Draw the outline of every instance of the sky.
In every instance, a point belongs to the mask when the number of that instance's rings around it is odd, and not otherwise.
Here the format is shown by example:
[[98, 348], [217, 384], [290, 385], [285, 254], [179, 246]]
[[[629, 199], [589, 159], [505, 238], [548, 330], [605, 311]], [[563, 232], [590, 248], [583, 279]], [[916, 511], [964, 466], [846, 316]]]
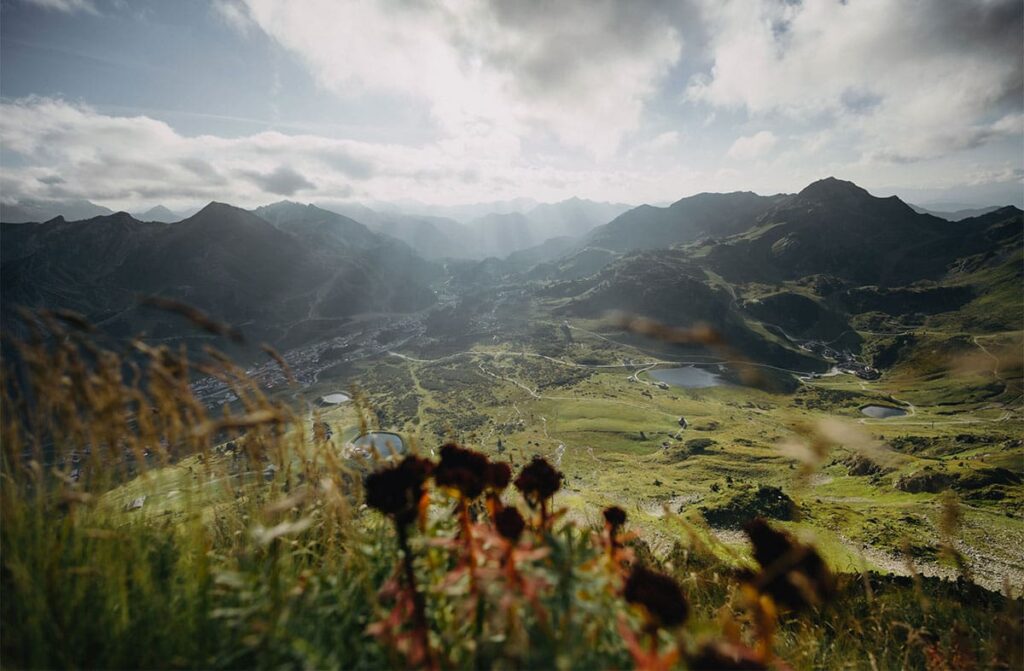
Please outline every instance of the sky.
[[1024, 201], [1024, 4], [1019, 0], [559, 0], [381, 0], [374, 2], [323, 0], [0, 0], [0, 196], [3, 200], [85, 198], [115, 209], [184, 208], [215, 199], [248, 207], [278, 200], [392, 202], [446, 205], [523, 198], [552, 202], [575, 196], [602, 201], [665, 203], [702, 191], [793, 192], [826, 175], [852, 180], [881, 196], [896, 193], [918, 203], [998, 204]]

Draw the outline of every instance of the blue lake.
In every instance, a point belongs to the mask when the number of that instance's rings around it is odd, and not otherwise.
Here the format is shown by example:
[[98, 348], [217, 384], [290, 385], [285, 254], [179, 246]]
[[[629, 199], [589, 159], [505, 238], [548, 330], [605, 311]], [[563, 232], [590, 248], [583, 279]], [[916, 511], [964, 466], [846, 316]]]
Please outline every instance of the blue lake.
[[392, 456], [399, 456], [406, 453], [406, 447], [402, 438], [398, 434], [391, 432], [371, 432], [353, 439], [352, 444], [355, 448], [366, 450], [374, 450], [380, 458], [384, 458]]
[[655, 369], [648, 372], [650, 376], [657, 380], [673, 386], [685, 388], [704, 388], [723, 385], [724, 381], [722, 377], [716, 374], [694, 366], [684, 366], [686, 367], [663, 369]]
[[900, 408], [890, 406], [872, 405], [868, 405], [861, 408], [861, 412], [865, 415], [872, 418], [882, 419], [907, 415], [906, 411]]

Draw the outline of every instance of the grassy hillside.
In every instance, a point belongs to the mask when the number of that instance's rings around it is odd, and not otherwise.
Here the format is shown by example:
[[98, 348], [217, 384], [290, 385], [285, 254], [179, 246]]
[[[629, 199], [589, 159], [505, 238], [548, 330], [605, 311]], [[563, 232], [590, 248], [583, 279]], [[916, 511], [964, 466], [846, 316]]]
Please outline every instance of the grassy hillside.
[[[1002, 474], [1021, 456], [1019, 416], [1004, 395], [960, 399], [970, 414], [953, 416], [911, 372], [870, 383], [842, 375], [809, 382], [790, 395], [744, 388], [662, 389], [648, 376], [652, 356], [576, 323], [555, 349], [484, 347], [434, 360], [406, 355], [321, 380], [308, 389], [282, 387], [269, 398], [256, 380], [212, 352], [198, 361], [166, 348], [149, 349], [137, 375], [74, 329], [50, 322], [54, 337], [21, 349], [22, 367], [4, 370], [2, 504], [2, 661], [6, 667], [446, 667], [740, 668], [958, 668], [1019, 666], [1021, 601], [997, 576], [1014, 576], [1022, 534], [1020, 480]], [[366, 474], [389, 468], [345, 449], [348, 438], [375, 426], [400, 430], [426, 464], [373, 483]], [[209, 411], [189, 387], [189, 372], [222, 379], [237, 401]], [[358, 387], [357, 402], [324, 408], [305, 403], [347, 382]], [[913, 412], [893, 420], [863, 419], [857, 409], [868, 402], [905, 405]], [[514, 485], [479, 478], [486, 464], [508, 463]], [[521, 536], [499, 521], [498, 509], [516, 509], [526, 520]], [[477, 450], [463, 458], [440, 446], [455, 438]], [[626, 525], [606, 521], [602, 509], [622, 507]], [[553, 347], [550, 333], [534, 342]], [[982, 384], [987, 373], [967, 369]], [[748, 525], [762, 515], [770, 526]]]

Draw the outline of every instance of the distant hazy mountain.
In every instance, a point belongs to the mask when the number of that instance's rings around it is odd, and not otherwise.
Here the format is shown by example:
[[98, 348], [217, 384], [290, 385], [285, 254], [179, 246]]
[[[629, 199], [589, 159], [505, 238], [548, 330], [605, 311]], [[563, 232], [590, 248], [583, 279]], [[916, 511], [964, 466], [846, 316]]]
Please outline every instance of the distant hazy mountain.
[[[424, 257], [430, 259], [456, 258], [479, 259], [490, 257], [504, 258], [510, 254], [536, 246], [551, 238], [562, 237], [577, 237], [606, 222], [628, 209], [628, 205], [597, 202], [573, 198], [562, 202], [538, 205], [529, 199], [486, 204], [496, 208], [462, 222], [450, 217], [402, 212], [386, 205], [373, 208], [358, 204], [338, 203], [324, 204], [326, 209], [348, 216], [377, 231], [404, 241]], [[463, 216], [476, 211], [482, 206], [473, 205], [460, 208], [426, 208], [435, 212], [453, 211]]]
[[43, 222], [61, 216], [68, 220], [80, 220], [114, 213], [109, 209], [81, 199], [68, 199], [66, 200], [23, 200], [13, 203], [0, 203], [0, 222], [9, 223]]
[[544, 240], [549, 238], [566, 236], [575, 237], [585, 235], [598, 226], [608, 223], [626, 211], [631, 210], [632, 206], [620, 203], [598, 202], [576, 198], [572, 198], [556, 203], [538, 205], [526, 213], [531, 223], [531, 230], [534, 236]]
[[467, 233], [472, 241], [472, 247], [476, 257], [492, 257], [503, 258], [514, 252], [531, 247], [540, 242], [532, 235], [530, 218], [521, 213], [516, 212], [502, 214], [492, 213], [473, 220], [466, 225]]
[[323, 204], [324, 209], [347, 216], [376, 231], [403, 241], [409, 245], [426, 259], [438, 260], [445, 258], [473, 258], [477, 253], [470, 248], [473, 243], [468, 237], [464, 225], [452, 219], [434, 216], [405, 214], [395, 211], [379, 211], [363, 205], [346, 203]]
[[157, 205], [144, 212], [134, 215], [139, 221], [154, 221], [164, 223], [172, 223], [184, 219], [185, 217], [174, 212], [162, 205]]
[[524, 213], [517, 212], [504, 214], [492, 213], [469, 222], [467, 226], [473, 236], [479, 256], [505, 257], [511, 253], [536, 246], [551, 238], [583, 236], [629, 209], [628, 205], [597, 202], [574, 198], [556, 203], [538, 205]]
[[953, 211], [939, 211], [910, 204], [910, 206], [916, 213], [932, 215], [950, 221], [960, 221], [968, 218], [980, 216], [996, 210], [1000, 209], [1000, 206], [992, 206], [976, 208], [957, 209]]
[[393, 202], [369, 203], [370, 207], [380, 212], [408, 214], [423, 216], [431, 216], [452, 219], [464, 223], [489, 214], [508, 214], [517, 212], [524, 213], [537, 205], [537, 201], [531, 198], [516, 198], [510, 200], [463, 204], [446, 206], [429, 204], [411, 200]]
[[137, 306], [138, 294], [153, 294], [180, 299], [231, 323], [243, 324], [253, 337], [279, 339], [315, 320], [334, 320], [360, 313], [416, 310], [431, 304], [435, 298], [428, 285], [438, 271], [398, 241], [373, 233], [357, 222], [324, 210], [290, 203], [261, 208], [263, 217], [222, 203], [211, 203], [193, 216], [171, 226], [153, 222], [140, 222], [124, 212], [72, 223], [60, 218], [41, 224], [4, 226], [1, 268], [5, 325], [16, 306], [65, 307], [82, 312], [112, 335], [128, 336], [145, 329], [153, 337], [176, 337], [196, 331], [175, 317]]

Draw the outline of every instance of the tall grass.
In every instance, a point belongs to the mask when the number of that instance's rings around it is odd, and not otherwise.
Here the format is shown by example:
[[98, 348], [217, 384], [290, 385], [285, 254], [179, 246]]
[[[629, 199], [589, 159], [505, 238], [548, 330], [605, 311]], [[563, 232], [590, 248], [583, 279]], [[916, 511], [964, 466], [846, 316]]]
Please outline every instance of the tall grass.
[[[831, 576], [814, 550], [771, 528], [750, 531], [758, 561], [724, 561], [681, 527], [674, 551], [656, 559], [613, 510], [602, 529], [573, 524], [558, 506], [558, 479], [547, 464], [519, 473], [511, 486], [487, 456], [451, 445], [438, 463], [423, 462], [417, 490], [394, 490], [401, 466], [359, 463], [342, 458], [337, 442], [307, 432], [311, 419], [269, 399], [243, 371], [214, 349], [192, 359], [184, 351], [135, 343], [130, 354], [98, 349], [83, 323], [44, 315], [29, 343], [13, 343], [2, 370], [0, 520], [0, 663], [9, 668], [174, 668], [251, 667], [374, 668], [413, 666], [456, 668], [731, 668], [790, 665], [797, 668], [976, 668], [1021, 665], [1020, 603], [969, 584], [864, 576]], [[194, 396], [188, 382], [197, 375], [218, 377], [239, 399], [231, 408], [209, 410]], [[369, 472], [398, 474], [375, 492], [383, 477], [367, 478]], [[415, 499], [416, 511], [400, 508], [407, 493]]]

